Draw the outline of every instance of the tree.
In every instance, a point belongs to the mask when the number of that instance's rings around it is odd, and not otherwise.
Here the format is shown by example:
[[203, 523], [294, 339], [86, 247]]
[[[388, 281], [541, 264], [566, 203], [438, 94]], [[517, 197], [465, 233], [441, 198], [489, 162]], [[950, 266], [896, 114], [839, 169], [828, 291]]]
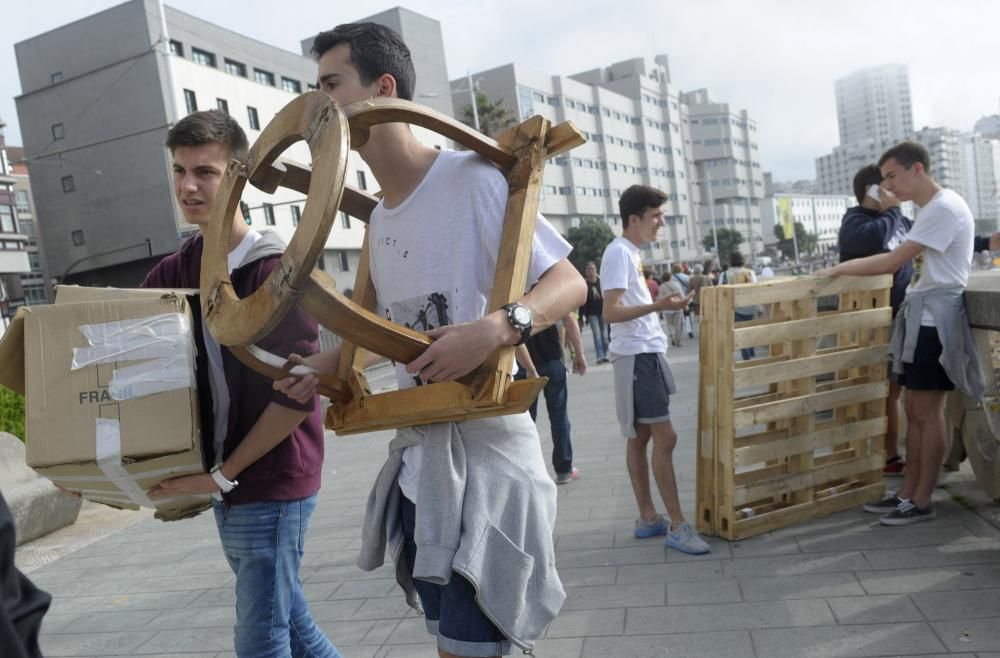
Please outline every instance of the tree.
[[18, 394], [0, 386], [0, 431], [8, 432], [15, 435], [23, 441], [25, 437], [25, 417], [24, 398]]
[[[795, 238], [797, 242], [800, 256], [814, 253], [816, 249], [818, 240], [815, 234], [807, 232], [804, 226], [801, 222], [794, 222]], [[778, 248], [785, 257], [793, 260], [795, 256], [795, 246], [791, 237], [785, 238], [783, 227], [779, 224], [774, 225], [774, 232], [775, 236], [778, 240]]]
[[[478, 114], [480, 132], [489, 137], [494, 137], [513, 125], [516, 121], [516, 117], [511, 109], [503, 103], [503, 98], [492, 102], [484, 93], [476, 91], [475, 95]], [[463, 106], [462, 115], [462, 121], [471, 127], [475, 125], [471, 104]]]
[[[739, 246], [744, 242], [743, 236], [739, 231], [723, 227], [717, 231], [719, 253], [715, 255], [719, 258], [720, 264], [724, 264], [728, 263], [729, 256], [734, 252], [739, 250]], [[706, 251], [713, 251], [715, 247], [715, 240], [711, 232], [704, 237], [702, 243]]]
[[611, 228], [603, 221], [596, 219], [585, 219], [579, 226], [570, 228], [566, 236], [567, 241], [572, 245], [573, 249], [569, 256], [570, 262], [582, 273], [587, 262], [592, 261], [599, 267], [604, 250], [615, 237]]

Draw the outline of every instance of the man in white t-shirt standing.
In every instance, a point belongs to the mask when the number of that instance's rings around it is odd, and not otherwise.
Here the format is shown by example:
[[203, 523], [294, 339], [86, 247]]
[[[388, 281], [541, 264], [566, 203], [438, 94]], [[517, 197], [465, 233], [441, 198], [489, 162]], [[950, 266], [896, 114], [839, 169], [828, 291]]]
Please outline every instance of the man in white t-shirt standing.
[[[646, 186], [634, 185], [625, 190], [618, 202], [624, 233], [610, 243], [603, 253], [600, 276], [604, 287], [603, 317], [612, 327], [609, 351], [614, 370], [617, 412], [623, 435], [627, 438], [627, 464], [639, 512], [634, 531], [637, 539], [667, 535], [666, 546], [691, 554], [709, 553], [710, 547], [684, 519], [680, 506], [672, 456], [677, 437], [670, 420], [669, 395], [677, 391], [666, 359], [667, 339], [659, 323], [658, 312], [684, 310], [694, 295], [664, 297], [654, 302], [645, 281], [639, 251], [642, 246], [655, 240], [663, 221], [662, 205], [668, 197], [662, 191]], [[652, 499], [647, 451], [652, 438], [652, 470], [669, 519], [658, 514]]]
[[913, 200], [920, 208], [914, 224], [902, 243], [890, 252], [844, 262], [817, 275], [872, 275], [893, 273], [911, 261], [916, 262], [915, 283], [911, 284], [898, 314], [893, 339], [893, 358], [903, 366], [899, 382], [906, 389], [905, 406], [907, 421], [907, 466], [900, 489], [878, 502], [864, 505], [866, 511], [884, 514], [879, 521], [885, 525], [907, 525], [935, 518], [931, 500], [948, 442], [944, 412], [946, 393], [958, 385], [970, 396], [982, 389], [978, 361], [965, 359], [971, 338], [962, 295], [968, 280], [973, 252], [974, 222], [968, 204], [955, 192], [941, 187], [930, 175], [930, 158], [925, 148], [914, 142], [904, 142], [889, 149], [879, 160], [883, 187], [902, 201]]

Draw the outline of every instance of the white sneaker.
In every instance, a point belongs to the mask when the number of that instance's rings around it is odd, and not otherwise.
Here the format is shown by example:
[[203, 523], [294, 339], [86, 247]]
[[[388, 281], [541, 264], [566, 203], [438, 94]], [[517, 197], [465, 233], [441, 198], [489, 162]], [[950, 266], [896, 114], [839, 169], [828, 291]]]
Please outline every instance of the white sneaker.
[[680, 525], [676, 530], [669, 532], [665, 544], [666, 547], [675, 549], [684, 553], [695, 555], [706, 554], [711, 551], [710, 546], [703, 540], [689, 523], [685, 522]]

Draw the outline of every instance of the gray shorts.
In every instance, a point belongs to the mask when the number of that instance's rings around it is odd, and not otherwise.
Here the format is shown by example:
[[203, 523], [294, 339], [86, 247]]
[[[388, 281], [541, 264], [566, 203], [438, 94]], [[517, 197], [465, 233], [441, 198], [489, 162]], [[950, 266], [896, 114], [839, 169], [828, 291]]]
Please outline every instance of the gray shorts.
[[669, 393], [667, 389], [664, 374], [661, 370], [660, 362], [657, 354], [649, 353], [643, 353], [635, 356], [633, 377], [633, 396], [634, 418], [636, 423], [650, 424], [670, 421], [669, 408]]

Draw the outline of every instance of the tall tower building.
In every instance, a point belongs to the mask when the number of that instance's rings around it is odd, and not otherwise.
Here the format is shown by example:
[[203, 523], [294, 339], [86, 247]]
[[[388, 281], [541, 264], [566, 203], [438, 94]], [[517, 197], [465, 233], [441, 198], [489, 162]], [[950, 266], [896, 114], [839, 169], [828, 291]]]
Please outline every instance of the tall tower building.
[[912, 111], [907, 66], [900, 64], [887, 64], [882, 66], [859, 70], [835, 82], [835, 89], [839, 127], [840, 143], [843, 146], [867, 140], [879, 142], [895, 142], [903, 140], [913, 131]]

